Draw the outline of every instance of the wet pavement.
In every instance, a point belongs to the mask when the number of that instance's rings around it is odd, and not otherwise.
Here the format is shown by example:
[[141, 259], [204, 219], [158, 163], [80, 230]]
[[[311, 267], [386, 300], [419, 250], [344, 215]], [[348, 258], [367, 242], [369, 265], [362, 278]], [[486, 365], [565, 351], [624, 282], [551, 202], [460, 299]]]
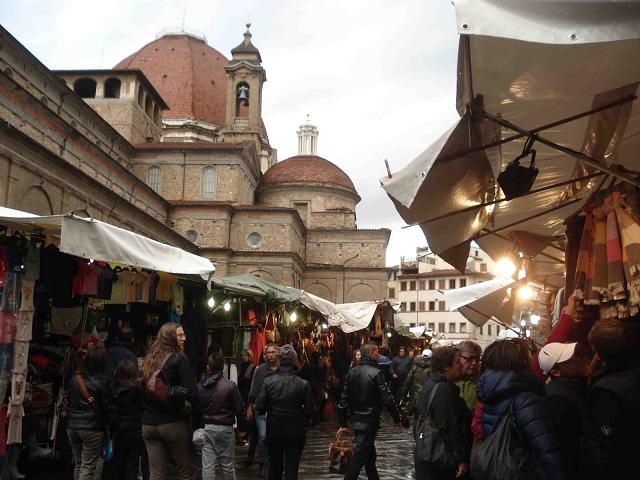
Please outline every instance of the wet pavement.
[[[415, 479], [413, 463], [413, 440], [410, 431], [396, 432], [390, 419], [384, 415], [381, 428], [376, 438], [377, 466], [380, 478], [384, 480], [411, 480]], [[320, 480], [340, 480], [342, 475], [329, 472], [328, 454], [329, 444], [334, 441], [338, 426], [336, 421], [326, 421], [308, 430], [306, 442], [299, 470], [299, 478], [303, 480], [307, 479]], [[254, 480], [258, 478], [258, 468], [256, 464], [248, 468], [242, 463], [246, 457], [247, 447], [238, 447], [236, 451], [236, 480]], [[367, 479], [363, 468], [359, 479]], [[220, 473], [217, 478], [221, 478]]]

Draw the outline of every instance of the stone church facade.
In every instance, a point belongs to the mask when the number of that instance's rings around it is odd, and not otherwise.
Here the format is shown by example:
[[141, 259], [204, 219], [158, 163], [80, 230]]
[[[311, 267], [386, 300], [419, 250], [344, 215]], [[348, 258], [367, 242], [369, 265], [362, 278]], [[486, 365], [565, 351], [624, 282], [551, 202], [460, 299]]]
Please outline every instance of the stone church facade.
[[93, 217], [207, 257], [216, 263], [219, 276], [247, 273], [305, 290], [336, 302], [379, 300], [386, 297], [387, 275], [385, 255], [390, 233], [389, 229], [359, 230], [356, 224], [356, 204], [361, 200], [350, 178], [339, 167], [317, 155], [317, 129], [308, 122], [298, 130], [298, 155], [278, 163], [276, 149], [271, 146], [261, 114], [263, 87], [266, 77], [259, 50], [253, 45], [248, 26], [242, 42], [231, 51], [231, 60], [207, 44], [205, 38], [183, 32], [163, 34], [109, 70], [49, 70], [7, 31], [0, 26], [0, 205], [44, 215], [83, 210]]

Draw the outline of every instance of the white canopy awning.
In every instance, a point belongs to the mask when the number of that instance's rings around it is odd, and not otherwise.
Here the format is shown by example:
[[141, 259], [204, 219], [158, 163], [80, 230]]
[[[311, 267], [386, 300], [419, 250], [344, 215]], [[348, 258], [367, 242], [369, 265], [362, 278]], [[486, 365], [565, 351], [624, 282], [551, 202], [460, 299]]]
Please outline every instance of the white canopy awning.
[[209, 259], [199, 256], [115, 226], [90, 218], [82, 218], [71, 214], [63, 215], [39, 216], [16, 210], [0, 207], [0, 224], [28, 231], [41, 229], [51, 231], [60, 236], [60, 251], [83, 258], [129, 265], [129, 266], [176, 274], [191, 274], [200, 275], [206, 278], [216, 269]]
[[[633, 172], [640, 170], [640, 114], [634, 104], [640, 79], [640, 63], [629, 60], [640, 57], [640, 1], [542, 0], [534, 2], [507, 2], [503, 0], [455, 0], [459, 32], [457, 109], [461, 119], [404, 169], [382, 180], [384, 188], [407, 223], [420, 225], [432, 250], [448, 261], [453, 257], [461, 259], [456, 268], [464, 267], [464, 250], [473, 239], [495, 259], [513, 250], [527, 250], [528, 273], [534, 272], [534, 279], [559, 287], [563, 285], [565, 220], [580, 210], [590, 196], [610, 179], [621, 178], [638, 185]], [[539, 173], [530, 194], [506, 201], [495, 180], [510, 162], [523, 153], [524, 144], [531, 137]], [[523, 166], [529, 166], [529, 157], [522, 161]]]
[[466, 318], [476, 326], [483, 326], [490, 318], [509, 326], [512, 322], [514, 303], [512, 299], [506, 299], [508, 289], [514, 287], [516, 283], [512, 278], [497, 278], [457, 289], [444, 291], [444, 298], [451, 311], [457, 310]]

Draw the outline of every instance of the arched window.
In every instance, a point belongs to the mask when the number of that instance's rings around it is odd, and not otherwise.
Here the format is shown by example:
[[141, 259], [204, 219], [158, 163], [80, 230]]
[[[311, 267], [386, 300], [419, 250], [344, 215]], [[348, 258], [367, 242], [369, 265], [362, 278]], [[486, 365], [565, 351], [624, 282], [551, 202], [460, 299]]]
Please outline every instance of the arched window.
[[203, 199], [208, 200], [213, 200], [215, 193], [216, 173], [214, 167], [208, 166], [203, 169], [202, 184], [202, 195]]
[[236, 90], [236, 117], [248, 117], [249, 110], [250, 94], [249, 84], [242, 82], [237, 85]]
[[104, 98], [120, 98], [121, 90], [121, 81], [116, 78], [110, 78], [105, 81], [104, 92]]
[[154, 166], [148, 169], [148, 184], [155, 192], [159, 193], [160, 189], [160, 167]]
[[88, 78], [82, 78], [75, 81], [73, 89], [80, 97], [85, 98], [95, 98], [96, 94], [96, 81], [92, 79]]

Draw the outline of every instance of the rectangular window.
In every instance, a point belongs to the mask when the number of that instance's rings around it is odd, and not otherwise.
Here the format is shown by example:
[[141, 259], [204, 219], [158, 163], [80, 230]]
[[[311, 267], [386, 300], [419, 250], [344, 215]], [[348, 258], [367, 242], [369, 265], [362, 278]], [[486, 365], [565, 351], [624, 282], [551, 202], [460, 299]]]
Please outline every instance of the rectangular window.
[[438, 307], [439, 311], [446, 311], [446, 302], [444, 301], [439, 301], [438, 303]]
[[429, 301], [428, 304], [428, 310], [431, 311], [435, 311], [435, 301]]
[[466, 322], [462, 322], [460, 325], [460, 333], [467, 333], [467, 326]]
[[424, 291], [422, 290], [426, 290], [425, 289], [426, 282], [424, 280], [420, 280], [419, 283], [419, 290]]
[[480, 266], [480, 271], [483, 272], [487, 272], [487, 264], [485, 263], [481, 263]]
[[158, 193], [160, 188], [160, 174], [161, 172], [159, 167], [154, 167], [149, 168], [148, 175], [148, 184], [151, 189]]
[[409, 310], [412, 312], [416, 310], [416, 302], [410, 302], [409, 305]]
[[466, 287], [467, 286], [467, 282], [466, 278], [463, 278], [459, 280], [459, 284], [460, 288]]
[[428, 329], [431, 331], [435, 331], [435, 324], [434, 322], [430, 322], [429, 324], [428, 322]]
[[492, 334], [492, 326], [490, 323], [487, 327], [487, 333], [490, 337]]
[[395, 298], [395, 288], [389, 288], [389, 292], [388, 294], [389, 298]]
[[401, 281], [400, 286], [400, 290], [402, 291], [406, 291], [407, 289], [407, 282], [405, 281]]
[[424, 301], [420, 301], [419, 304], [419, 311], [425, 311], [425, 303]]
[[449, 333], [456, 333], [456, 324], [452, 322], [450, 323], [449, 324]]
[[496, 327], [496, 335], [499, 336], [500, 332], [500, 327], [498, 324]]
[[414, 322], [412, 322], [408, 325], [411, 327], [415, 327], [416, 325], [416, 323]]
[[481, 325], [479, 328], [479, 334], [482, 335], [483, 335], [483, 328]]
[[439, 322], [438, 325], [438, 332], [443, 333], [445, 332], [445, 323], [443, 322]]
[[406, 302], [401, 302], [400, 306], [401, 312], [406, 312]]
[[202, 193], [203, 199], [208, 200], [213, 200], [214, 198], [215, 182], [216, 178], [215, 169], [212, 167], [206, 167], [203, 169], [202, 186]]
[[435, 290], [436, 288], [436, 284], [435, 280], [429, 280], [428, 284], [429, 288], [429, 290]]
[[440, 290], [444, 290], [446, 287], [446, 281], [443, 279], [439, 280], [438, 281], [438, 289]]
[[409, 290], [411, 291], [415, 291], [416, 289], [416, 281], [410, 281], [409, 284]]
[[449, 282], [449, 289], [455, 289], [456, 287], [456, 280], [454, 279], [450, 279]]

